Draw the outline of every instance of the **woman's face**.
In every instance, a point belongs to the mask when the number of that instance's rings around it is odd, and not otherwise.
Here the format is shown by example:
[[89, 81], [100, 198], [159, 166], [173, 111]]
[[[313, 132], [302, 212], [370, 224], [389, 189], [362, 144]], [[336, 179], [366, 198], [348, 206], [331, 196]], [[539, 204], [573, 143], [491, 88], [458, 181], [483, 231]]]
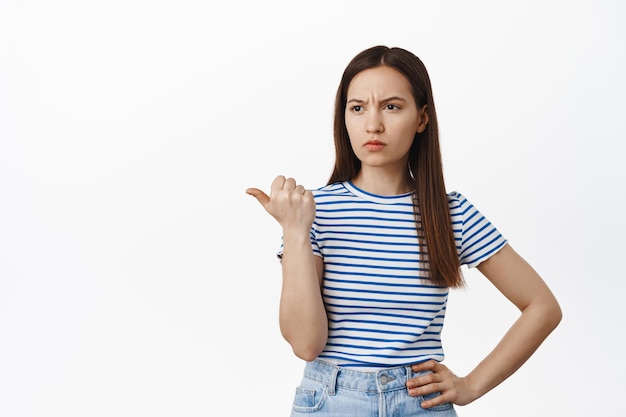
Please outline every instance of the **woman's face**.
[[345, 121], [352, 148], [362, 164], [362, 169], [369, 167], [381, 167], [397, 169], [402, 173], [406, 172], [408, 153], [416, 133], [424, 131], [428, 120], [425, 106], [418, 109], [413, 96], [411, 86], [402, 73], [388, 66], [381, 66], [361, 71], [352, 79], [347, 91], [347, 103], [345, 113]]

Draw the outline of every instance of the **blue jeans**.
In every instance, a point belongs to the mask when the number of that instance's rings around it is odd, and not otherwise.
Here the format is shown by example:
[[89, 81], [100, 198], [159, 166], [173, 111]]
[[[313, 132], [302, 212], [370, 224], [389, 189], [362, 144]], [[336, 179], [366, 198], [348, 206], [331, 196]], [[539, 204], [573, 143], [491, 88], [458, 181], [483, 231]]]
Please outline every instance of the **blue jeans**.
[[406, 385], [407, 380], [419, 375], [412, 372], [410, 366], [397, 367], [371, 372], [356, 371], [317, 360], [306, 364], [301, 384], [297, 387], [291, 413], [292, 417], [312, 416], [319, 417], [436, 417], [456, 417], [457, 415], [451, 403], [447, 403], [424, 410], [420, 405], [423, 400], [436, 396], [438, 392], [421, 398], [409, 396]]

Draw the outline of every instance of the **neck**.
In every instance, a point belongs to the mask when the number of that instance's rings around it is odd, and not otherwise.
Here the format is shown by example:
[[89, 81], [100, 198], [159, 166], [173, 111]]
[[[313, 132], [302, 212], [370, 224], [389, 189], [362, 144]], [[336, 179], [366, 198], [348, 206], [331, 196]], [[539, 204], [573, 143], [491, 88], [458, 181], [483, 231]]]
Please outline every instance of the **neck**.
[[355, 177], [351, 179], [352, 183], [359, 188], [373, 194], [388, 196], [408, 193], [414, 190], [414, 185], [407, 172], [403, 172], [391, 171], [380, 168], [375, 169], [371, 168], [363, 167]]

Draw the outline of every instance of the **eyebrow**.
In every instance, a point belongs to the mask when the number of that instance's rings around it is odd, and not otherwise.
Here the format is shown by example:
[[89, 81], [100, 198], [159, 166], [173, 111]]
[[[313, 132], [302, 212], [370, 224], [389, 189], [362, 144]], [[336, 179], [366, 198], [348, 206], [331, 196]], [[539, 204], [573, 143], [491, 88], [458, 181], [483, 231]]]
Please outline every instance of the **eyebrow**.
[[[382, 100], [381, 99], [381, 103], [386, 103], [392, 101], [401, 101], [406, 102], [407, 100], [401, 97], [397, 96], [391, 96], [393, 97], [386, 98]], [[355, 102], [356, 103], [363, 103], [366, 101], [359, 99], [354, 98], [349, 100], [348, 99], [347, 103]]]

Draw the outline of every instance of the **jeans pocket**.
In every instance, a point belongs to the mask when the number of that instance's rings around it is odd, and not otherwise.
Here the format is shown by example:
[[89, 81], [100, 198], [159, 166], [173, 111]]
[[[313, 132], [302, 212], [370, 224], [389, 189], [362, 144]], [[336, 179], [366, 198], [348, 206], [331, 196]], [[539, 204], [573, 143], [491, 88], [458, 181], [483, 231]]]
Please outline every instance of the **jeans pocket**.
[[327, 396], [328, 389], [323, 383], [305, 378], [304, 378], [301, 383], [296, 389], [295, 395], [292, 407], [293, 411], [302, 412], [315, 412], [322, 408]]
[[[445, 411], [449, 410], [453, 408], [453, 404], [449, 402], [447, 402], [442, 404], [430, 407], [428, 410], [437, 411]], [[436, 393], [427, 394], [421, 397], [420, 402], [427, 400], [430, 400], [440, 395], [442, 393], [438, 392], [434, 392]]]

